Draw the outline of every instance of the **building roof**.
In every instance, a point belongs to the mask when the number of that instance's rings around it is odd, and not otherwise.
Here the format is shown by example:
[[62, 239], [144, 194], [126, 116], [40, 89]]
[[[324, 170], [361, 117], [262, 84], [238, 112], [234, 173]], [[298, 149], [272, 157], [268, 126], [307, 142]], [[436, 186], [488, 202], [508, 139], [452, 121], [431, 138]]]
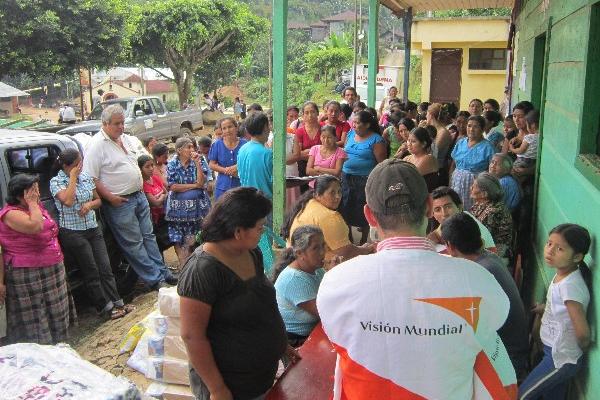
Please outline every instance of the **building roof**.
[[[337, 21], [350, 22], [355, 20], [355, 12], [351, 10], [349, 10], [326, 18], [322, 18], [321, 21], [326, 22], [335, 22]], [[367, 19], [365, 15], [362, 15], [363, 19]]]
[[505, 7], [512, 8], [514, 4], [514, 0], [380, 0], [380, 3], [389, 9], [395, 14], [401, 14], [410, 7], [412, 7], [413, 13], [424, 11], [433, 11], [439, 10], [462, 9], [489, 8], [503, 8]]
[[288, 29], [292, 30], [296, 29], [297, 30], [310, 29], [310, 26], [304, 23], [298, 22], [292, 22], [288, 23]]
[[322, 27], [326, 28], [328, 25], [321, 21], [314, 23], [309, 26], [311, 27]]
[[166, 80], [145, 80], [145, 90], [146, 94], [168, 93], [173, 91], [173, 87], [171, 82]]
[[6, 97], [25, 96], [30, 96], [30, 94], [21, 90], [20, 90], [2, 82], [0, 82], [0, 98]]
[[126, 78], [121, 81], [124, 82], [131, 82], [140, 83], [141, 81], [141, 79], [139, 75], [135, 74], [131, 74]]

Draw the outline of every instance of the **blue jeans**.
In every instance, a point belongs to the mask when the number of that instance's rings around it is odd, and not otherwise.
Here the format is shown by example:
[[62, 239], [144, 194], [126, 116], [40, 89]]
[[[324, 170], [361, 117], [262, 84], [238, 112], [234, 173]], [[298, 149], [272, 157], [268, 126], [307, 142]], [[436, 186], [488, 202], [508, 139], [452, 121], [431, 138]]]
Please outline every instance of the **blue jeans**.
[[564, 400], [566, 395], [567, 387], [570, 379], [574, 377], [582, 365], [583, 356], [580, 357], [576, 364], [565, 364], [560, 368], [556, 370], [552, 356], [552, 351], [551, 347], [544, 345], [543, 348], [544, 356], [542, 360], [531, 372], [519, 387], [518, 396], [519, 400], [532, 400], [536, 399], [553, 400]]
[[144, 194], [141, 191], [125, 198], [129, 200], [118, 207], [111, 206], [108, 202], [103, 203], [102, 210], [116, 241], [133, 269], [146, 284], [151, 287], [166, 279], [170, 274], [164, 263], [153, 232], [153, 226], [151, 221], [149, 204]]

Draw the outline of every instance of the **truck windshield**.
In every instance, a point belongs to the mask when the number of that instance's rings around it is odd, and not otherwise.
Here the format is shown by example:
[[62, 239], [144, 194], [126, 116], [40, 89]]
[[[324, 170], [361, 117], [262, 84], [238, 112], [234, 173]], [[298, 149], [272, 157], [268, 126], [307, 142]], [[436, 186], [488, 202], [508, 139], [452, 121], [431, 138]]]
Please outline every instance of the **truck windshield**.
[[102, 111], [108, 106], [113, 104], [117, 104], [121, 106], [124, 110], [126, 115], [127, 115], [127, 110], [131, 102], [126, 100], [122, 100], [124, 101], [118, 101], [104, 102], [99, 104], [94, 108], [90, 114], [88, 119], [91, 120], [100, 120], [101, 118]]

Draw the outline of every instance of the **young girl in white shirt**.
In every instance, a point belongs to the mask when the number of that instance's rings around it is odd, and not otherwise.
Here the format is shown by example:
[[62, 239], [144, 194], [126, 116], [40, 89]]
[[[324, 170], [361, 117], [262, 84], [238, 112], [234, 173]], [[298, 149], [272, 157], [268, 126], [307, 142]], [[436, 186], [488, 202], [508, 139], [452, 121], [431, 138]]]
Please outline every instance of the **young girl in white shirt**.
[[590, 298], [591, 282], [591, 273], [583, 258], [589, 249], [591, 241], [589, 233], [585, 228], [575, 224], [561, 224], [551, 231], [544, 249], [544, 258], [547, 265], [557, 270], [548, 290], [546, 304], [538, 304], [533, 311], [543, 314], [540, 334], [543, 345], [544, 357], [519, 387], [519, 400], [545, 399], [565, 399], [568, 382], [582, 366], [583, 353], [590, 345], [590, 328], [586, 317], [586, 313]]

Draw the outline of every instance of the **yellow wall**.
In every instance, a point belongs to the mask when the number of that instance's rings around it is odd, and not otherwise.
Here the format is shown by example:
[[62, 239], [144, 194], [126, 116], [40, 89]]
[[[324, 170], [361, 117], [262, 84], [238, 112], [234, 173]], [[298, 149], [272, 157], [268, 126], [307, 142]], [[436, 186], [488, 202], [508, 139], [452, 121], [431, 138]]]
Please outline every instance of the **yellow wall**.
[[503, 97], [506, 75], [506, 70], [469, 70], [469, 48], [507, 48], [509, 20], [505, 18], [462, 18], [444, 20], [428, 19], [414, 21], [411, 33], [411, 41], [413, 49], [420, 51], [422, 55], [422, 80], [421, 85], [422, 101], [428, 101], [430, 93], [432, 49], [448, 48], [457, 49], [462, 49], [463, 56], [462, 60], [461, 77], [460, 110], [468, 110], [468, 103], [473, 98], [487, 99], [494, 98], [500, 103]]

